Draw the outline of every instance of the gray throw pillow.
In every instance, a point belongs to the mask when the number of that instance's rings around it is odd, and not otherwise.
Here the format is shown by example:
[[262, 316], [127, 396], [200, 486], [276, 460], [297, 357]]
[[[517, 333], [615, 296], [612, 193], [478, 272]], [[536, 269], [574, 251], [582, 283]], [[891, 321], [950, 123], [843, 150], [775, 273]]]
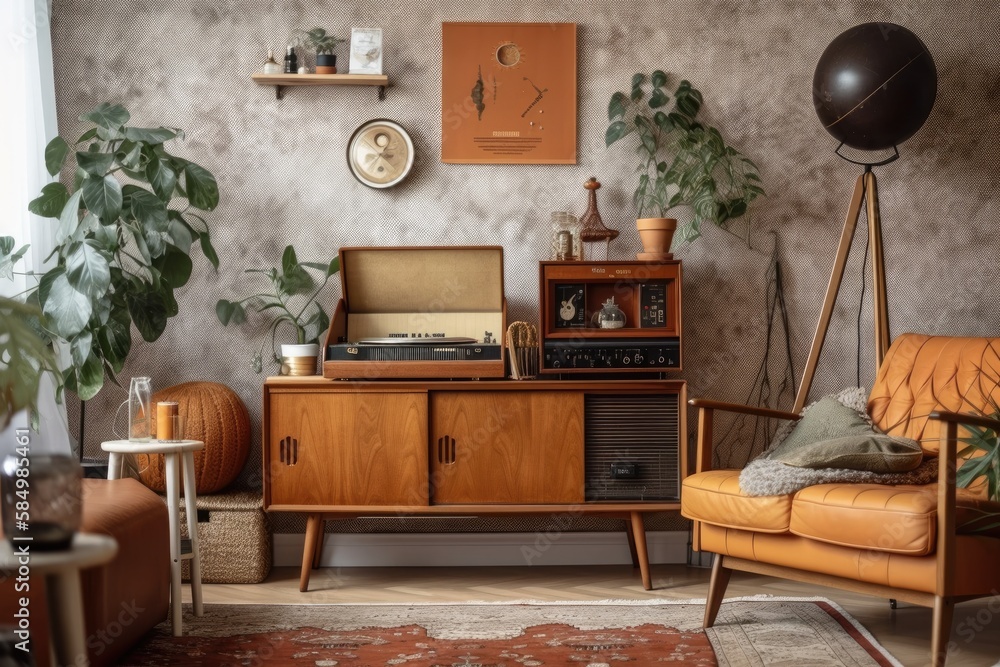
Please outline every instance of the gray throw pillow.
[[881, 473], [910, 471], [919, 466], [923, 458], [922, 448], [915, 440], [890, 436], [881, 433], [864, 414], [844, 405], [834, 396], [826, 396], [810, 406], [785, 439], [767, 452], [764, 457], [798, 467], [811, 468], [833, 468], [859, 470]]

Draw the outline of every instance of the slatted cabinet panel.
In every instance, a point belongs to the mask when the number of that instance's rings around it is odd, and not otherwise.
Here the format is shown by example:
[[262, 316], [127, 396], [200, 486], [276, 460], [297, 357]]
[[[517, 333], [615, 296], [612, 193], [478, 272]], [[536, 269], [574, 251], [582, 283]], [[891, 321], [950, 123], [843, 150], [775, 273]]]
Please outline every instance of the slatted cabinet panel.
[[276, 393], [270, 396], [268, 455], [269, 465], [265, 465], [271, 505], [427, 505], [428, 473], [427, 448], [427, 393], [313, 393]]
[[584, 501], [583, 486], [584, 470], [583, 393], [562, 391], [452, 392], [432, 392], [430, 399], [431, 435], [431, 501], [435, 504], [478, 504], [578, 503]]

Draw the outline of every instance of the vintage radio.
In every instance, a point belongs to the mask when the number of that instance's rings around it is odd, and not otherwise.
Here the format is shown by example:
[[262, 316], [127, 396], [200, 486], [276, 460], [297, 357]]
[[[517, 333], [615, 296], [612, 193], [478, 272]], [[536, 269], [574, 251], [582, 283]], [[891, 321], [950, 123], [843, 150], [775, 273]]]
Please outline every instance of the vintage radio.
[[501, 246], [476, 247], [445, 247], [341, 248], [340, 269], [343, 295], [336, 307], [324, 345], [323, 376], [332, 379], [375, 379], [411, 378], [434, 379], [505, 377], [503, 341], [506, 324], [506, 303], [503, 290], [503, 254]]
[[681, 370], [681, 263], [676, 260], [655, 263], [632, 261], [544, 261], [540, 263], [540, 372], [548, 374], [659, 373]]

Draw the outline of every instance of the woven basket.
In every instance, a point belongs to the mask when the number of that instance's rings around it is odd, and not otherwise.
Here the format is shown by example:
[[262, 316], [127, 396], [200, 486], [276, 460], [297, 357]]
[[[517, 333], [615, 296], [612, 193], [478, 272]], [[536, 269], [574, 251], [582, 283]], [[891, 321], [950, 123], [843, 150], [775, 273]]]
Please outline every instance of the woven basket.
[[[262, 505], [262, 498], [260, 492], [239, 492], [223, 494], [198, 496], [196, 504], [199, 516], [198, 529], [201, 559], [201, 578], [203, 583], [249, 584], [262, 582], [270, 572], [272, 561], [270, 526]], [[180, 515], [182, 538], [188, 538], [186, 515], [182, 504]], [[184, 581], [190, 580], [189, 561], [183, 560], [182, 573]]]

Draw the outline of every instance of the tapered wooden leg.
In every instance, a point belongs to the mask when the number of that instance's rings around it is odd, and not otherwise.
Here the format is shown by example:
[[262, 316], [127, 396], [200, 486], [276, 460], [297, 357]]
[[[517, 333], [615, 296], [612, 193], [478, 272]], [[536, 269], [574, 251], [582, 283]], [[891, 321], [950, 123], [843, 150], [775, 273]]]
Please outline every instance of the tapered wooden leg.
[[703, 627], [708, 628], [713, 626], [725, 595], [725, 592], [731, 576], [732, 570], [723, 566], [723, 556], [720, 554], [715, 554], [704, 618]]
[[320, 567], [324, 543], [326, 521], [321, 518], [319, 526], [319, 537], [317, 540], [312, 565], [312, 569], [317, 569]]
[[323, 522], [321, 514], [310, 514], [307, 519], [307, 523], [300, 577], [300, 592], [306, 592], [308, 588], [312, 565], [316, 550], [316, 544], [320, 537], [320, 527]]
[[952, 599], [941, 596], [936, 596], [933, 610], [932, 633], [932, 667], [943, 667], [946, 661], [948, 645], [951, 633], [954, 608], [954, 603]]
[[630, 520], [626, 520], [626, 537], [627, 537], [631, 560], [634, 568], [639, 568], [639, 561], [635, 539], [633, 534]]
[[635, 544], [636, 554], [641, 575], [643, 586], [645, 590], [652, 590], [651, 577], [647, 549], [643, 516], [642, 512], [634, 511], [630, 513], [632, 532], [632, 537]]

